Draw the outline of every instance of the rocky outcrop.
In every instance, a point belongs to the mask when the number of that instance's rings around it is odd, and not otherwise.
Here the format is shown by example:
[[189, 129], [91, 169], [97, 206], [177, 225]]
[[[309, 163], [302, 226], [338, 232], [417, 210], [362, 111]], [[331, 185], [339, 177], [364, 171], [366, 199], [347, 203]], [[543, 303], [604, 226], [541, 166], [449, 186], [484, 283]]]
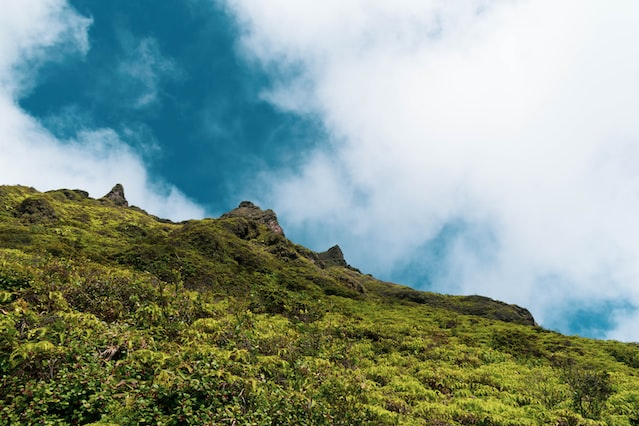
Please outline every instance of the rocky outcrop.
[[112, 188], [110, 192], [100, 199], [102, 201], [110, 202], [118, 206], [123, 207], [127, 207], [129, 206], [128, 202], [125, 197], [124, 192], [123, 186], [118, 183]]
[[267, 226], [274, 233], [284, 236], [283, 230], [279, 224], [275, 213], [270, 209], [264, 210], [249, 201], [242, 201], [238, 207], [222, 215], [221, 218], [241, 217], [250, 219]]
[[339, 245], [335, 245], [324, 252], [318, 253], [319, 259], [327, 266], [341, 266], [345, 267], [348, 266], [346, 262], [342, 251]]

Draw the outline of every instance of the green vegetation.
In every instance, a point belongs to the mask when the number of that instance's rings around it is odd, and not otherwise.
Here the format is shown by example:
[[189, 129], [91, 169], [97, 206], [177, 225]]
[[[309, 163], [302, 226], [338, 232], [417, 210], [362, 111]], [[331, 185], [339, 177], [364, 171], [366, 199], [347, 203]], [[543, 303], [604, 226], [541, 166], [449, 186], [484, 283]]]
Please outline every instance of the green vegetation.
[[81, 191], [64, 190], [42, 193], [26, 187], [0, 187], [0, 424], [62, 424], [125, 425], [143, 424], [312, 425], [639, 425], [639, 346], [565, 336], [537, 327], [526, 310], [477, 296], [455, 297], [422, 292], [379, 281], [338, 262], [324, 263], [317, 254], [291, 242], [264, 224], [242, 216], [175, 223], [152, 217], [139, 209], [118, 206], [108, 200], [93, 200]]

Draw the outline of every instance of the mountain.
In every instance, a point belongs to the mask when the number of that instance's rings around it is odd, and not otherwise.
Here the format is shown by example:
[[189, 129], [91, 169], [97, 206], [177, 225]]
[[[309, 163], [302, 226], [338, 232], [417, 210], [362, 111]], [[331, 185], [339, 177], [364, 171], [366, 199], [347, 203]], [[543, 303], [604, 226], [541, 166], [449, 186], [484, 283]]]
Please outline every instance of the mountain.
[[0, 186], [0, 424], [158, 424], [353, 425], [357, 424], [460, 425], [639, 425], [639, 349], [638, 345], [565, 336], [539, 327], [527, 309], [478, 296], [451, 296], [425, 292], [378, 280], [349, 265], [338, 245], [318, 254], [287, 239], [275, 213], [246, 201], [221, 217], [175, 223], [151, 215], [127, 202], [122, 185], [117, 185], [106, 196], [93, 200], [85, 191], [63, 189], [43, 193], [24, 186]]

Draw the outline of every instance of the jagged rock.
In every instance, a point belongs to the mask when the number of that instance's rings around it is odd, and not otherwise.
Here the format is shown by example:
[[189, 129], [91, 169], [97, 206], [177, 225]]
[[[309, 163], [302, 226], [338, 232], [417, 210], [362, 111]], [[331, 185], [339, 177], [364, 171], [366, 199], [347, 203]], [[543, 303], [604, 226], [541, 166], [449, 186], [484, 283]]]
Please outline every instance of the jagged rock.
[[320, 260], [327, 266], [348, 266], [347, 262], [345, 261], [343, 253], [339, 245], [335, 245], [324, 252], [318, 254]]
[[276, 234], [284, 236], [283, 230], [279, 224], [275, 213], [270, 209], [264, 210], [249, 201], [242, 201], [237, 208], [230, 211], [222, 215], [221, 218], [244, 217], [265, 225]]
[[118, 183], [111, 190], [108, 194], [101, 198], [102, 201], [109, 201], [116, 205], [116, 206], [127, 207], [129, 206], [128, 202], [125, 197], [124, 192], [123, 186]]

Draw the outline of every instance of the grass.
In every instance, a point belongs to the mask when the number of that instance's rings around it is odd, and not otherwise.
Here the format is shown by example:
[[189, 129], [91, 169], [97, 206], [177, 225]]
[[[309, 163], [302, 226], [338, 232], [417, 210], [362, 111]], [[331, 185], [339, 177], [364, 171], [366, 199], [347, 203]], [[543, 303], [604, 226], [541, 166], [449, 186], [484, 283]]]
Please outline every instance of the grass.
[[74, 191], [39, 192], [25, 187], [0, 187], [0, 424], [90, 424], [369, 425], [639, 425], [639, 349], [638, 345], [565, 336], [536, 326], [526, 310], [478, 296], [456, 297], [422, 292], [374, 279], [349, 267], [325, 265], [316, 254], [273, 233], [266, 226], [241, 217], [173, 223], [155, 218], [136, 208], [117, 207]]

